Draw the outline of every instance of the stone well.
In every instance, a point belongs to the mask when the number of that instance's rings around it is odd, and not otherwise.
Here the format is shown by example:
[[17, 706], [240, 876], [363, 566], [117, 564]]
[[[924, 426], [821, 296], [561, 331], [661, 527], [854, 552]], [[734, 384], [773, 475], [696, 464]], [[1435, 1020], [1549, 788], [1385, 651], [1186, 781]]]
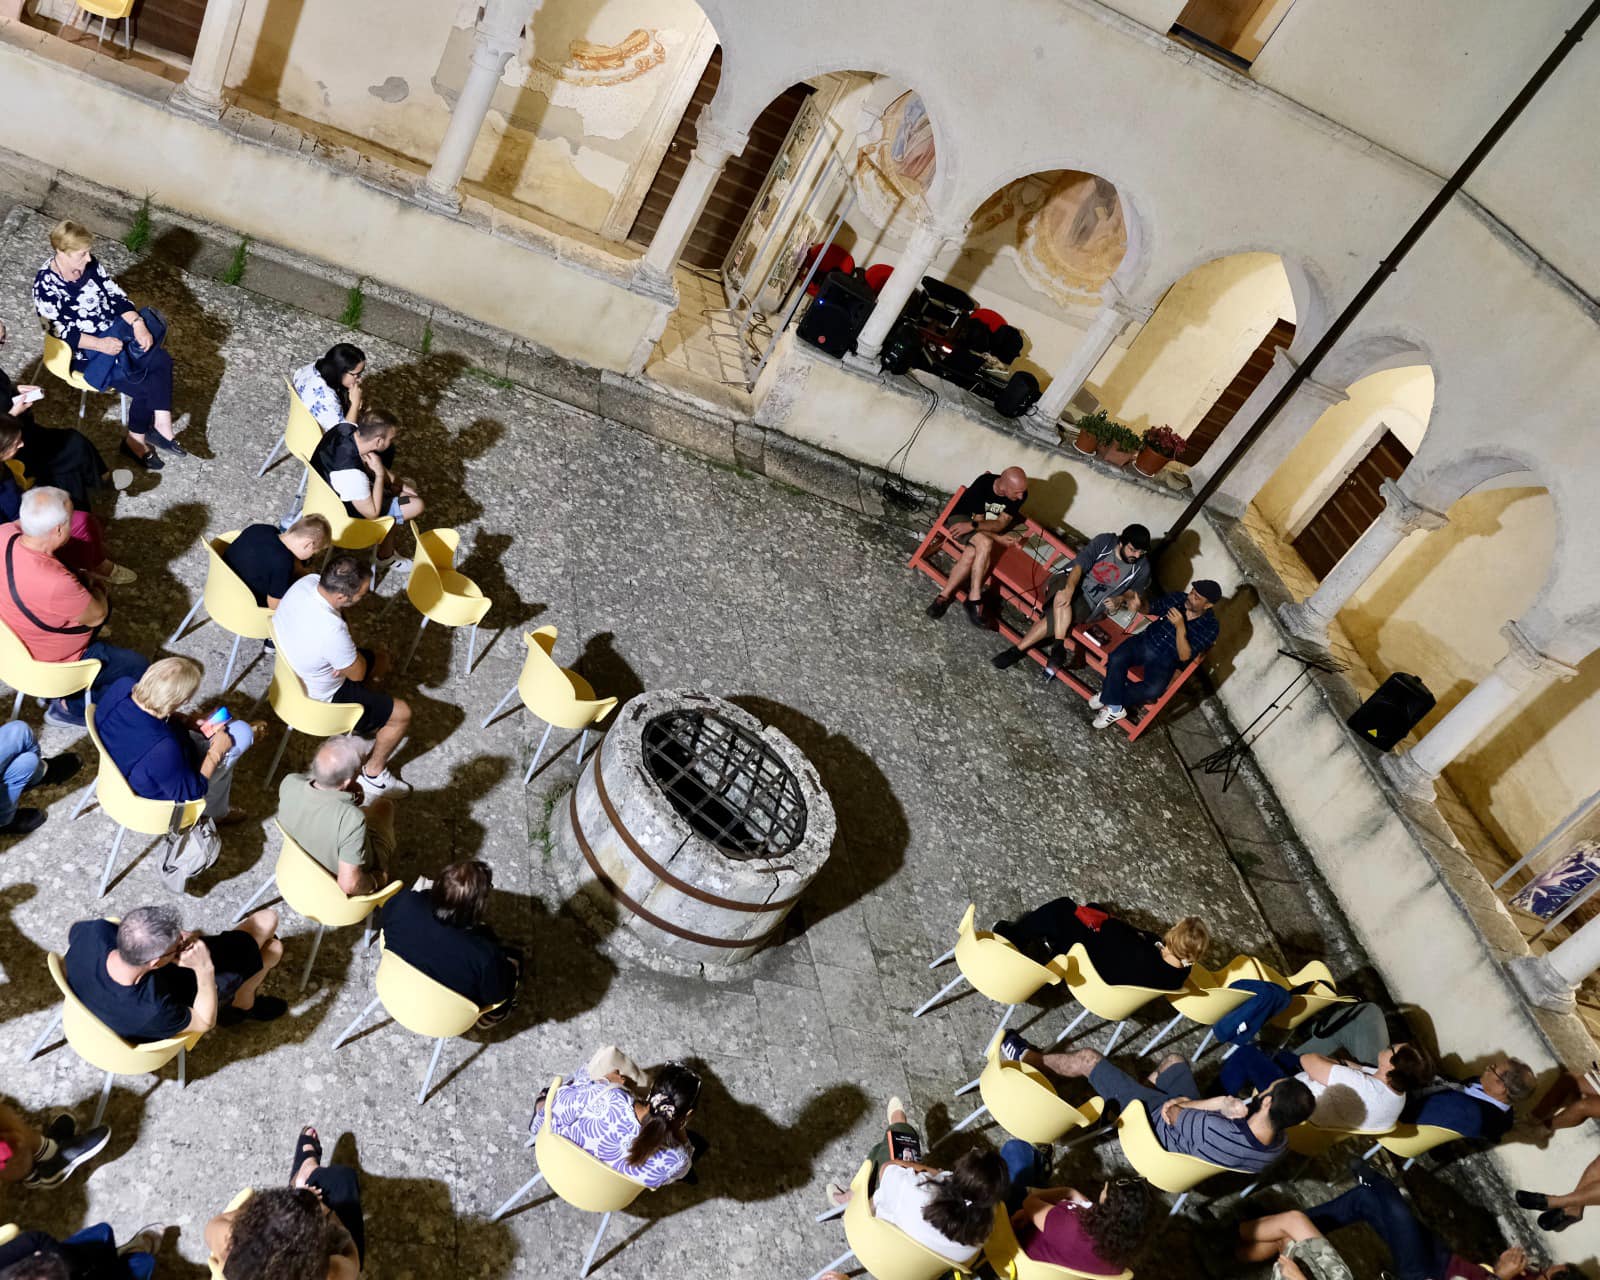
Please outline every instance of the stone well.
[[573, 906], [593, 923], [606, 925], [606, 948], [668, 971], [722, 975], [779, 936], [786, 916], [829, 857], [836, 829], [833, 807], [813, 766], [787, 737], [729, 702], [692, 690], [649, 691], [628, 703], [585, 766], [570, 797], [556, 808], [551, 825], [558, 877], [576, 880]]

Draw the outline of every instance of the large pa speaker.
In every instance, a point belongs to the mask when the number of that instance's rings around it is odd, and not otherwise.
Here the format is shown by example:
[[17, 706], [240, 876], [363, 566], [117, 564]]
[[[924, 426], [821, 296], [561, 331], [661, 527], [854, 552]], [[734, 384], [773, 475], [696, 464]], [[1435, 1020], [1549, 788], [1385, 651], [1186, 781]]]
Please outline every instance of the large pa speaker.
[[856, 340], [874, 306], [875, 296], [865, 283], [851, 275], [836, 270], [827, 275], [820, 290], [803, 317], [798, 332], [800, 338], [839, 358], [855, 348]]
[[1435, 705], [1435, 699], [1419, 677], [1408, 673], [1394, 673], [1349, 717], [1347, 723], [1360, 740], [1383, 751], [1389, 751], [1416, 726]]

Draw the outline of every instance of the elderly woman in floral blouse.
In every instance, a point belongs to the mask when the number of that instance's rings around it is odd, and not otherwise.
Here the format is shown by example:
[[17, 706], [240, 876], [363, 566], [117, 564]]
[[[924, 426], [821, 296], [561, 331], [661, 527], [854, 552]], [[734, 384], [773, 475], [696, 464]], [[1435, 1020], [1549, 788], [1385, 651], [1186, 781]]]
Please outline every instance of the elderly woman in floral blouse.
[[173, 361], [164, 348], [156, 347], [146, 324], [124, 290], [105, 271], [89, 250], [93, 239], [86, 228], [69, 220], [57, 224], [49, 235], [54, 252], [36, 274], [33, 290], [34, 307], [52, 334], [74, 350], [73, 368], [81, 371], [90, 352], [118, 355], [125, 344], [115, 331], [124, 328], [145, 355], [138, 380], [117, 375], [101, 390], [114, 390], [129, 397], [128, 436], [120, 451], [152, 471], [162, 469], [161, 458], [148, 447], [147, 438], [162, 450], [179, 456], [188, 453], [174, 438], [172, 419]]

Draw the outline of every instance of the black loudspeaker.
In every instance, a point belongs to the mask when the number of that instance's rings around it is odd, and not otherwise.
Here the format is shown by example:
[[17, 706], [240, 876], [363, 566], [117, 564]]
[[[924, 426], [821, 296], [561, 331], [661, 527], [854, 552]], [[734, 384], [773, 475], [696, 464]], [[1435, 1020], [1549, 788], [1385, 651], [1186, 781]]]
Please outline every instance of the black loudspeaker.
[[875, 296], [865, 282], [843, 272], [835, 271], [828, 274], [800, 324], [798, 332], [800, 338], [839, 358], [855, 348], [856, 339], [875, 303]]
[[1435, 705], [1435, 698], [1418, 677], [1408, 673], [1394, 673], [1349, 717], [1347, 723], [1360, 740], [1382, 751], [1389, 751], [1417, 725]]

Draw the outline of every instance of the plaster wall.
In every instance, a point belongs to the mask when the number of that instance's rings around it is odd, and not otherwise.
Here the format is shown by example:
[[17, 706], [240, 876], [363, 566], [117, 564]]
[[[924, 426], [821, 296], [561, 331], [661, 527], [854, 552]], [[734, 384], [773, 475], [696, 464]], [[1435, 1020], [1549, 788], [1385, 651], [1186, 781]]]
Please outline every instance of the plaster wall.
[[1164, 423], [1185, 435], [1202, 418], [1279, 317], [1293, 321], [1297, 315], [1288, 280], [1278, 257], [1267, 252], [1232, 255], [1196, 269], [1174, 285], [1128, 347], [1110, 350], [1088, 382], [1109, 413], [1139, 430]]
[[[534, 19], [532, 37], [509, 65], [467, 170], [467, 179], [496, 194], [529, 203], [586, 229], [624, 235], [716, 41], [695, 0], [547, 0]], [[467, 73], [474, 7], [429, 0], [387, 0], [381, 22], [362, 4], [285, 5], [284, 0], [248, 0], [228, 80], [256, 100], [376, 143], [425, 166], [431, 162]]]
[[1411, 366], [1372, 374], [1348, 387], [1349, 399], [1326, 410], [1256, 497], [1256, 505], [1284, 538], [1292, 541], [1387, 429], [1414, 455], [1420, 446], [1432, 406], [1434, 387], [1432, 372], [1425, 367]]

